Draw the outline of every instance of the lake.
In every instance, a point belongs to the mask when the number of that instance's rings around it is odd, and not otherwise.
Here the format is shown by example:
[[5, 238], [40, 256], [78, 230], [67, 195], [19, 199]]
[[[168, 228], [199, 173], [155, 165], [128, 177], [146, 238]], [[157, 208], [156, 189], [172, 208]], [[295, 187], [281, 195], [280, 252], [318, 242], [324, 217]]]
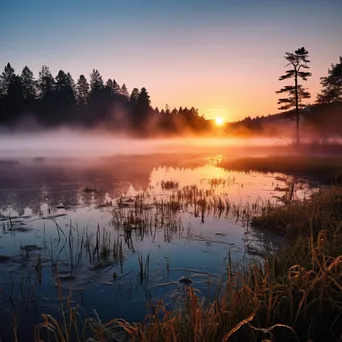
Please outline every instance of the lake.
[[[275, 202], [287, 195], [292, 179], [284, 174], [265, 174], [254, 172], [231, 172], [217, 166], [223, 155], [211, 154], [158, 154], [150, 155], [133, 155], [98, 158], [25, 158], [0, 160], [0, 283], [1, 337], [10, 336], [12, 321], [10, 312], [20, 319], [19, 334], [26, 334], [25, 341], [33, 339], [33, 326], [40, 322], [42, 313], [49, 313], [57, 317], [61, 316], [60, 297], [69, 297], [71, 305], [78, 305], [81, 317], [94, 317], [104, 322], [116, 317], [130, 321], [140, 321], [148, 312], [147, 304], [153, 299], [163, 299], [165, 305], [175, 306], [186, 285], [191, 284], [199, 290], [204, 299], [212, 300], [225, 277], [229, 258], [234, 267], [242, 267], [252, 259], [258, 260], [263, 253], [270, 252], [282, 244], [282, 239], [267, 232], [254, 231], [249, 225], [250, 217], [258, 214], [267, 201]], [[305, 182], [296, 182], [294, 196], [302, 200], [311, 191]]]

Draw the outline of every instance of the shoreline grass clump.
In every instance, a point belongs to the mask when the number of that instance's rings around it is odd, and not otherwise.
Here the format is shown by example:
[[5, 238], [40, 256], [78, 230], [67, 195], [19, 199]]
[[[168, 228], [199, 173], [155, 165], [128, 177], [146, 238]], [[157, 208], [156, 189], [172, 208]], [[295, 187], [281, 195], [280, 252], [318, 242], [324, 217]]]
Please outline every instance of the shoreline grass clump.
[[156, 304], [154, 313], [148, 317], [148, 323], [133, 324], [121, 323], [122, 327], [131, 335], [131, 341], [272, 341], [337, 341], [341, 333], [341, 317], [342, 281], [341, 277], [342, 267], [342, 257], [329, 257], [322, 250], [319, 240], [315, 240], [312, 247], [312, 264], [305, 267], [298, 264], [292, 265], [281, 277], [277, 277], [274, 260], [270, 259], [262, 266], [255, 264], [250, 266], [245, 273], [237, 275], [230, 275], [225, 289], [214, 302], [206, 304], [191, 286], [184, 297], [183, 311], [168, 311], [163, 302]]
[[328, 183], [333, 184], [342, 182], [342, 159], [338, 157], [298, 155], [268, 155], [270, 156], [250, 157], [245, 157], [230, 159], [223, 159], [218, 166], [224, 169], [243, 172], [250, 171], [277, 173], [277, 172], [282, 173], [295, 175], [306, 176], [317, 180], [321, 183]]
[[298, 238], [303, 234], [307, 236], [310, 234], [310, 226], [315, 236], [321, 231], [327, 229], [330, 231], [337, 229], [341, 223], [342, 215], [342, 191], [336, 187], [331, 189], [322, 189], [312, 193], [309, 199], [299, 200], [290, 200], [283, 203], [283, 204], [268, 202], [261, 209], [261, 214], [252, 218], [251, 223], [252, 228], [269, 230], [290, 239], [294, 239]]

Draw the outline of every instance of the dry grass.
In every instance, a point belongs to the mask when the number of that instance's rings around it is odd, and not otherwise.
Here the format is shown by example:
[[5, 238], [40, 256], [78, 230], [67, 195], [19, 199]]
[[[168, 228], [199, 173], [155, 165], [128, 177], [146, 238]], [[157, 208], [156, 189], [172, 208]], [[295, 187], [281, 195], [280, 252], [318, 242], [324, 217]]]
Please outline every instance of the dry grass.
[[168, 310], [162, 301], [157, 303], [152, 314], [143, 323], [137, 324], [119, 323], [131, 336], [132, 341], [263, 341], [310, 341], [335, 341], [340, 340], [342, 331], [341, 325], [342, 295], [342, 226], [341, 222], [342, 208], [339, 192], [335, 189], [318, 192], [309, 200], [288, 205], [268, 207], [258, 219], [258, 223], [270, 228], [274, 222], [281, 225], [291, 239], [291, 244], [264, 260], [262, 264], [252, 264], [246, 270], [234, 275], [231, 271], [231, 263], [228, 267], [228, 278], [225, 290], [219, 294], [214, 302], [208, 303], [202, 300], [193, 288], [187, 288], [181, 310]]
[[261, 209], [261, 214], [252, 218], [251, 223], [252, 227], [260, 229], [266, 229], [285, 236], [291, 239], [295, 239], [302, 235], [309, 235], [311, 230], [307, 228], [312, 226], [315, 236], [322, 230], [327, 230], [331, 231], [339, 228], [342, 217], [342, 191], [338, 188], [332, 189], [320, 190], [312, 195], [309, 199], [305, 199], [302, 201], [289, 201], [283, 204], [267, 202]]
[[312, 239], [311, 254], [311, 264], [304, 266], [299, 262], [289, 268], [279, 277], [275, 265], [275, 260], [271, 258], [262, 266], [254, 264], [250, 266], [246, 273], [229, 277], [225, 291], [212, 303], [203, 302], [193, 288], [189, 287], [184, 297], [183, 309], [179, 311], [168, 311], [161, 301], [154, 306], [154, 313], [148, 317], [146, 323], [130, 324], [121, 322], [120, 325], [131, 335], [132, 341], [172, 341], [176, 342], [189, 341], [247, 341], [268, 340], [272, 341], [321, 340], [333, 340], [341, 334], [340, 320], [342, 293], [342, 256], [332, 257], [324, 253], [325, 246], [320, 237]]
[[278, 172], [297, 175], [314, 177], [322, 182], [328, 182], [333, 183], [336, 181], [341, 181], [342, 177], [342, 158], [338, 157], [325, 157], [301, 155], [271, 155], [273, 156], [255, 157], [246, 157], [234, 159], [225, 159], [218, 165], [221, 167], [229, 170], [233, 170], [245, 172], [247, 171], [270, 172]]

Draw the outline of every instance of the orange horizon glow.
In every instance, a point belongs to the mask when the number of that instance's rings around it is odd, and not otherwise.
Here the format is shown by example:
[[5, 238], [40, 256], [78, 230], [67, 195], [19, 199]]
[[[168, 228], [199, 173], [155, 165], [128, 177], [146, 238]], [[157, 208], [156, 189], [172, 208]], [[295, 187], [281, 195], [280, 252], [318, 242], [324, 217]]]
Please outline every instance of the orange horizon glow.
[[[310, 1], [310, 7], [304, 1], [297, 4], [295, 14], [289, 17], [289, 3], [296, 1], [220, 1], [213, 3], [203, 0], [181, 0], [155, 2], [153, 6], [137, 0], [122, 3], [118, 7], [115, 1], [103, 1], [100, 6], [93, 2], [84, 7], [82, 0], [55, 2], [44, 2], [45, 5], [18, 0], [21, 5], [8, 1], [1, 8], [2, 19], [0, 65], [1, 70], [9, 61], [18, 74], [26, 64], [31, 70], [37, 80], [43, 64], [48, 66], [54, 78], [60, 69], [71, 74], [76, 82], [82, 73], [88, 80], [93, 69], [98, 69], [104, 82], [113, 78], [121, 87], [124, 82], [130, 93], [133, 89], [145, 87], [149, 93], [152, 107], [162, 109], [167, 105], [171, 108], [198, 108], [200, 114], [209, 121], [220, 115], [225, 122], [238, 121], [248, 116], [253, 117], [279, 113], [277, 102], [279, 97], [275, 92], [284, 86], [293, 84], [293, 80], [279, 82], [279, 77], [286, 72], [284, 54], [303, 46], [309, 51], [311, 78], [301, 83], [313, 96], [307, 103], [313, 103], [321, 89], [320, 78], [326, 76], [331, 63], [337, 63], [341, 54], [340, 40], [342, 0]], [[64, 18], [63, 25], [58, 21], [50, 22], [42, 29], [41, 18], [49, 18], [54, 15]]]
[[218, 126], [222, 126], [224, 122], [223, 118], [221, 117], [216, 117], [215, 120], [215, 124]]

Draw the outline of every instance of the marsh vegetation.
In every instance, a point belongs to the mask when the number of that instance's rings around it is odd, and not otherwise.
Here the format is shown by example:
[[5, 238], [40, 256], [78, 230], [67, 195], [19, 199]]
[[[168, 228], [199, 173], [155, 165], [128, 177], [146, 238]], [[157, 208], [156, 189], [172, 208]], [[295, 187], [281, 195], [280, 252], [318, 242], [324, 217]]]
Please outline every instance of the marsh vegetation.
[[[150, 157], [118, 157], [116, 161], [106, 158], [90, 164], [77, 161], [44, 159], [38, 162], [25, 160], [3, 165], [1, 198], [1, 266], [4, 271], [1, 277], [2, 337], [21, 340], [26, 331], [31, 331], [27, 340], [49, 339], [59, 341], [84, 341], [91, 336], [97, 341], [152, 340], [188, 341], [272, 339], [279, 336], [285, 340], [323, 332], [309, 317], [316, 310], [330, 313], [337, 323], [328, 327], [331, 336], [337, 331], [339, 290], [340, 196], [337, 190], [319, 190], [320, 186], [308, 178], [282, 173], [259, 173], [245, 167], [247, 172], [227, 171], [221, 167], [227, 159], [221, 156], [186, 157], [183, 166], [178, 158], [155, 156]], [[132, 167], [138, 159], [140, 168]], [[327, 292], [330, 300], [325, 306]]]

